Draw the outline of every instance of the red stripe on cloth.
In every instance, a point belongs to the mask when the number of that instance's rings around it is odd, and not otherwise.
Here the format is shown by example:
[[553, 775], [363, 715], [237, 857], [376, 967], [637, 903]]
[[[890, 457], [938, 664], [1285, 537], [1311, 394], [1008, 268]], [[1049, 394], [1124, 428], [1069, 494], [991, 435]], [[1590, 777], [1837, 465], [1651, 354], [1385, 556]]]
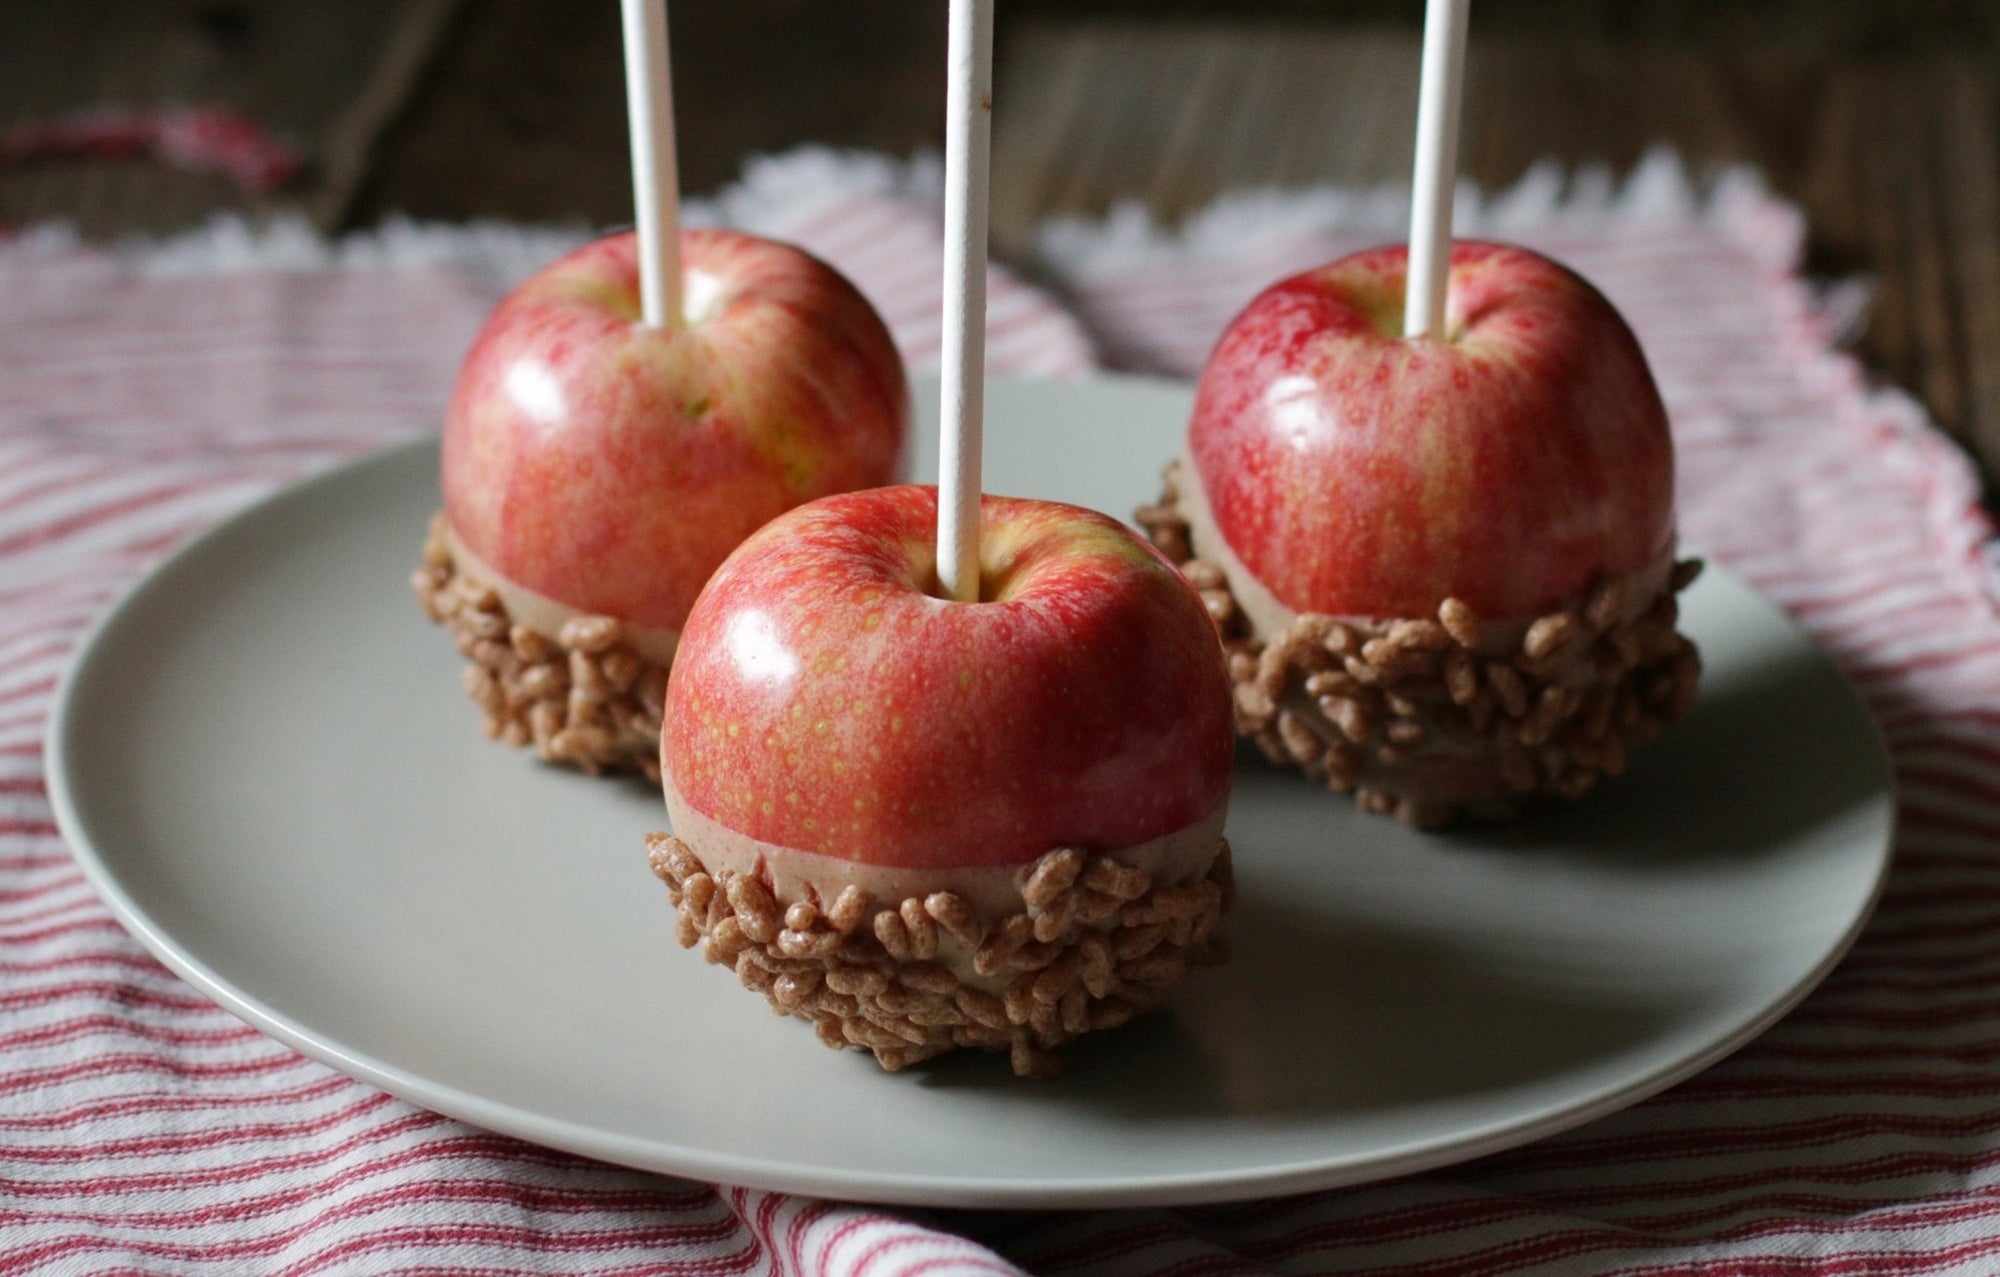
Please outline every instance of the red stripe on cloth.
[[[44, 855], [17, 855], [0, 857], [0, 872], [29, 872], [57, 865], [73, 864], [73, 858], [65, 851]], [[7, 822], [0, 821], [0, 836], [5, 836], [10, 832], [7, 828]], [[53, 837], [56, 831], [52, 824], [44, 831], [47, 837]], [[6, 964], [0, 964], [0, 973], [11, 969]]]
[[[80, 873], [68, 873], [58, 878], [31, 888], [20, 888], [0, 891], [0, 906], [36, 899], [52, 891], [81, 885], [85, 882]], [[5, 991], [0, 989], [0, 1005], [4, 1005]], [[35, 792], [40, 792], [39, 786]]]
[[111, 1075], [217, 1079], [238, 1079], [249, 1076], [262, 1076], [307, 1066], [301, 1056], [277, 1055], [262, 1059], [203, 1063], [163, 1053], [128, 1051], [98, 1055], [70, 1063], [39, 1066], [14, 1065], [0, 1081], [0, 1097], [86, 1080], [100, 1079]]
[[83, 909], [95, 917], [104, 907], [95, 896], [86, 893], [81, 898], [33, 909], [0, 911], [0, 935], [18, 935], [26, 933], [17, 929], [69, 916]]
[[[1972, 1241], [1928, 1247], [1921, 1253], [1871, 1248], [1848, 1255], [1821, 1255], [1804, 1262], [1795, 1254], [1753, 1255], [1703, 1263], [1693, 1267], [1680, 1263], [1639, 1265], [1607, 1270], [1607, 1277], [1637, 1277], [1641, 1274], [1727, 1274], [1731, 1277], [1797, 1277], [1801, 1272], [1816, 1277], [1844, 1277], [1848, 1274], [1875, 1277], [1934, 1272], [2000, 1254], [2000, 1238], [1983, 1238]], [[1967, 1210], [1924, 1220], [1925, 1227], [1950, 1231], [1952, 1226], [1985, 1221], [1997, 1213], [1989, 1209]], [[1784, 1230], [1790, 1236], [1818, 1236], [1826, 1234], [1800, 1225]]]
[[0, 1115], [0, 1131], [54, 1131], [103, 1124], [109, 1119], [135, 1115], [206, 1114], [219, 1111], [241, 1110], [247, 1114], [261, 1108], [296, 1105], [333, 1095], [350, 1095], [353, 1089], [348, 1079], [330, 1073], [320, 1078], [293, 1088], [272, 1088], [254, 1094], [238, 1093], [224, 1101], [220, 1097], [162, 1094], [138, 1094], [107, 1100], [81, 1103], [70, 1108], [15, 1115]]
[[[53, 939], [70, 938], [87, 934], [122, 934], [122, 928], [108, 917], [93, 917], [88, 919], [56, 925], [18, 929], [0, 923], [0, 951], [42, 943]], [[0, 1087], [4, 1087], [6, 1081], [0, 1078]]]
[[55, 675], [46, 675], [12, 686], [0, 685], [0, 705], [24, 701], [31, 701], [39, 705], [55, 690], [57, 682]]
[[71, 515], [31, 531], [0, 540], [0, 557], [44, 546], [61, 538], [102, 525], [183, 496], [202, 492], [213, 485], [202, 482], [184, 482], [170, 485]]
[[[368, 1111], [381, 1116], [382, 1121], [355, 1129], [356, 1123], [339, 1124], [348, 1132], [339, 1138], [308, 1148], [278, 1152], [264, 1151], [183, 1175], [166, 1165], [149, 1170], [102, 1174], [70, 1163], [71, 1168], [84, 1172], [72, 1180], [25, 1180], [15, 1175], [0, 1181], [7, 1191], [22, 1199], [41, 1198], [66, 1199], [81, 1190], [130, 1196], [157, 1190], [183, 1191], [197, 1187], [233, 1188], [283, 1172], [323, 1171], [354, 1154], [377, 1150], [410, 1133], [432, 1130], [449, 1120], [424, 1112], [411, 1110], [385, 1098], [384, 1104]], [[435, 1157], [438, 1145], [427, 1148], [384, 1154], [377, 1163], [388, 1167], [403, 1159]], [[334, 1182], [361, 1171], [334, 1172]], [[267, 1148], [287, 1148], [284, 1144], [272, 1143]]]
[[[196, 1131], [180, 1131], [136, 1137], [89, 1140], [57, 1148], [17, 1142], [3, 1147], [6, 1158], [29, 1164], [40, 1163], [63, 1169], [75, 1169], [79, 1155], [87, 1155], [92, 1163], [151, 1160], [165, 1154], [182, 1154], [226, 1145], [283, 1141], [298, 1144], [325, 1133], [354, 1126], [359, 1118], [370, 1117], [397, 1103], [383, 1094], [360, 1095], [338, 1110], [288, 1122], [269, 1120], [238, 1122]], [[119, 1216], [130, 1223], [138, 1217], [128, 1210]], [[53, 1192], [59, 1185], [45, 1182], [41, 1189]]]
[[[23, 984], [19, 977], [42, 976], [78, 968], [117, 967], [129, 972], [166, 975], [168, 970], [149, 954], [105, 951], [92, 951], [42, 959], [34, 962], [0, 962], [0, 977], [8, 978], [8, 984]], [[207, 1000], [190, 995], [186, 1001], [189, 1009], [207, 1004]], [[32, 990], [24, 990], [18, 993], [10, 992], [9, 997], [32, 997]], [[114, 983], [103, 986], [105, 992], [123, 989], [124, 985]], [[50, 863], [70, 863], [67, 855], [50, 858]]]
[[[553, 1216], [585, 1216], [609, 1210], [634, 1210], [656, 1215], [685, 1215], [714, 1210], [714, 1196], [707, 1190], [676, 1195], [651, 1187], [570, 1188], [558, 1193], [500, 1180], [445, 1179], [431, 1183], [399, 1185], [360, 1194], [312, 1222], [315, 1229], [350, 1218], [376, 1216], [413, 1202], [525, 1206]], [[202, 1212], [202, 1220], [247, 1221], [271, 1216], [311, 1203], [325, 1194], [325, 1185], [313, 1183], [292, 1186], [251, 1200], [235, 1199]], [[136, 1216], [125, 1213], [89, 1213], [50, 1210], [43, 1218], [71, 1225], [93, 1225], [125, 1232], [185, 1230], [190, 1212], [162, 1212]], [[716, 1241], [726, 1240], [734, 1230], [728, 1219], [685, 1225]], [[294, 1238], [306, 1230], [294, 1230]]]
[[109, 1014], [79, 1016], [56, 1024], [0, 1034], [0, 1051], [24, 1050], [65, 1044], [80, 1038], [117, 1037], [174, 1046], [202, 1046], [237, 1043], [256, 1037], [259, 1030], [239, 1023], [229, 1027], [212, 1029], [174, 1028], [137, 1024], [126, 1018]]
[[[0, 997], [0, 1008], [15, 1010], [72, 999], [95, 1000], [123, 1006], [185, 1011], [211, 1011], [216, 1005], [175, 980], [163, 990], [140, 989], [126, 982], [98, 980], [70, 980], [48, 985], [33, 985], [18, 979]], [[8, 975], [43, 974], [59, 969], [65, 963], [89, 962], [93, 965], [116, 955], [87, 954], [41, 964], [15, 964], [5, 970]], [[134, 957], [128, 960], [139, 970], [165, 972], [154, 959]]]

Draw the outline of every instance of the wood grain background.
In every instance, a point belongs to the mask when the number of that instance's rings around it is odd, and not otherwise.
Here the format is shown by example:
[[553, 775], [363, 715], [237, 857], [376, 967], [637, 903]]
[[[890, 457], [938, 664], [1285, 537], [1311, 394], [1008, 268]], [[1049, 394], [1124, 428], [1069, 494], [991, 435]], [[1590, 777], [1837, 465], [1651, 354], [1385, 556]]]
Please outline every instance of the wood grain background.
[[[1540, 159], [1628, 166], [1652, 145], [1674, 146], [1699, 174], [1747, 160], [1809, 212], [1815, 270], [1871, 278], [1875, 301], [1861, 351], [1881, 377], [1909, 388], [1995, 472], [2000, 465], [2000, 5], [1987, 0], [1491, 0], [1475, 9], [1462, 168], [1486, 185], [1507, 184]], [[306, 150], [309, 171], [273, 195], [247, 198], [219, 178], [127, 161], [63, 161], [0, 174], [0, 224], [66, 219], [94, 236], [172, 230], [227, 208], [256, 218], [301, 211], [332, 232], [398, 214], [611, 224], [630, 218], [616, 8], [609, 0], [198, 0], [12, 0], [0, 6], [0, 130], [89, 109], [219, 103], [238, 107]], [[1002, 0], [994, 165], [994, 232], [1003, 253], [1048, 213], [1099, 211], [1133, 198], [1170, 220], [1235, 187], [1406, 179], [1421, 0]], [[674, 0], [674, 49], [685, 185], [695, 193], [727, 182], [747, 155], [811, 141], [904, 154], [936, 147], [942, 123], [943, 0]]]

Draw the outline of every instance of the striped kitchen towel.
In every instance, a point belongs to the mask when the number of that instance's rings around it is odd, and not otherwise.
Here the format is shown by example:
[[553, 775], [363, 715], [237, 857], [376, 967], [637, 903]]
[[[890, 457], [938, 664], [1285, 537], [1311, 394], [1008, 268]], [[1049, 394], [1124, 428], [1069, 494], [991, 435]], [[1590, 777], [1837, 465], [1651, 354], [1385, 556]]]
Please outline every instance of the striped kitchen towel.
[[[577, 237], [496, 227], [399, 227], [331, 246], [292, 226], [255, 234], [227, 223], [169, 245], [105, 253], [39, 230], [0, 247], [0, 1272], [483, 1272], [922, 1274], [1236, 1272], [1829, 1274], [2000, 1271], [2000, 636], [1991, 536], [1972, 469], [1903, 395], [1872, 388], [1835, 343], [1853, 295], [1813, 291], [1799, 278], [1800, 218], [1740, 174], [1697, 196], [1670, 161], [1653, 160], [1620, 185], [1541, 172], [1501, 198], [1466, 200], [1462, 229], [1517, 239], [1565, 259], [1601, 285], [1639, 330], [1670, 406], [1679, 448], [1684, 537], [1747, 576], [1807, 626], [1862, 691], [1888, 734], [1900, 788], [1898, 859], [1878, 915], [1828, 983], [1779, 1025], [1729, 1060], [1626, 1112], [1494, 1158], [1378, 1185], [1226, 1206], [1084, 1213], [918, 1214], [681, 1182], [600, 1165], [466, 1127], [354, 1083], [247, 1028], [175, 979], [121, 930], [86, 885], [52, 824], [41, 742], [58, 673], [86, 624], [174, 545], [259, 494], [341, 457], [434, 427], [464, 345], [505, 285]], [[999, 370], [1065, 376], [1103, 363], [1189, 374], [1232, 311], [1276, 275], [1399, 233], [1394, 197], [1325, 191], [1236, 197], [1169, 235], [1131, 214], [1046, 228], [1035, 268], [1059, 284], [1066, 308], [1004, 274], [992, 287], [992, 361]], [[700, 215], [801, 241], [848, 271], [880, 305], [913, 363], [938, 357], [939, 237], [931, 170], [809, 150], [762, 163]]]

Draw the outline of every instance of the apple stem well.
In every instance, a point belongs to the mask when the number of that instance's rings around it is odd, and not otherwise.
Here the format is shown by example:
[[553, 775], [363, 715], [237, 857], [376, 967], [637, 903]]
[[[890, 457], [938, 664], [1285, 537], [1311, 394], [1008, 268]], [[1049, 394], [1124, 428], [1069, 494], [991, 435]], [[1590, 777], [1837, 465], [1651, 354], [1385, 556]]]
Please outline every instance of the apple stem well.
[[942, 577], [939, 558], [934, 554], [910, 564], [909, 580], [919, 592], [944, 603], [955, 604], [987, 604], [1008, 602], [1015, 598], [1021, 575], [1015, 570], [984, 564], [976, 565], [973, 589], [968, 597], [962, 597], [946, 589]]
[[643, 325], [653, 328], [684, 325], [678, 216], [679, 193], [665, 0], [621, 0], [627, 93]]
[[1466, 39], [1470, 0], [1428, 0], [1422, 49], [1404, 321], [1405, 337], [1445, 340], [1445, 310]]
[[944, 333], [941, 365], [940, 456], [937, 555], [943, 597], [970, 602], [980, 598], [979, 550], [982, 430], [992, 64], [993, 0], [952, 0], [949, 17], [945, 205]]

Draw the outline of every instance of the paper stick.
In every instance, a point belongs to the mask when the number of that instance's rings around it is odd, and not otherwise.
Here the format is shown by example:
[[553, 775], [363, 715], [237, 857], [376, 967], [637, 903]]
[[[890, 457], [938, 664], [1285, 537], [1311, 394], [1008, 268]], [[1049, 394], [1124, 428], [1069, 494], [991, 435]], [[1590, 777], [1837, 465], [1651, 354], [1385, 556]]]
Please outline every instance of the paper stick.
[[941, 433], [937, 557], [944, 596], [960, 601], [977, 601], [980, 589], [979, 546], [991, 95], [993, 0], [951, 0], [949, 16], [945, 207], [944, 335], [941, 374]]
[[654, 327], [683, 324], [678, 207], [679, 195], [665, 0], [621, 0], [643, 324]]
[[1404, 329], [1406, 337], [1445, 338], [1445, 311], [1469, 0], [1428, 0], [1422, 51]]

